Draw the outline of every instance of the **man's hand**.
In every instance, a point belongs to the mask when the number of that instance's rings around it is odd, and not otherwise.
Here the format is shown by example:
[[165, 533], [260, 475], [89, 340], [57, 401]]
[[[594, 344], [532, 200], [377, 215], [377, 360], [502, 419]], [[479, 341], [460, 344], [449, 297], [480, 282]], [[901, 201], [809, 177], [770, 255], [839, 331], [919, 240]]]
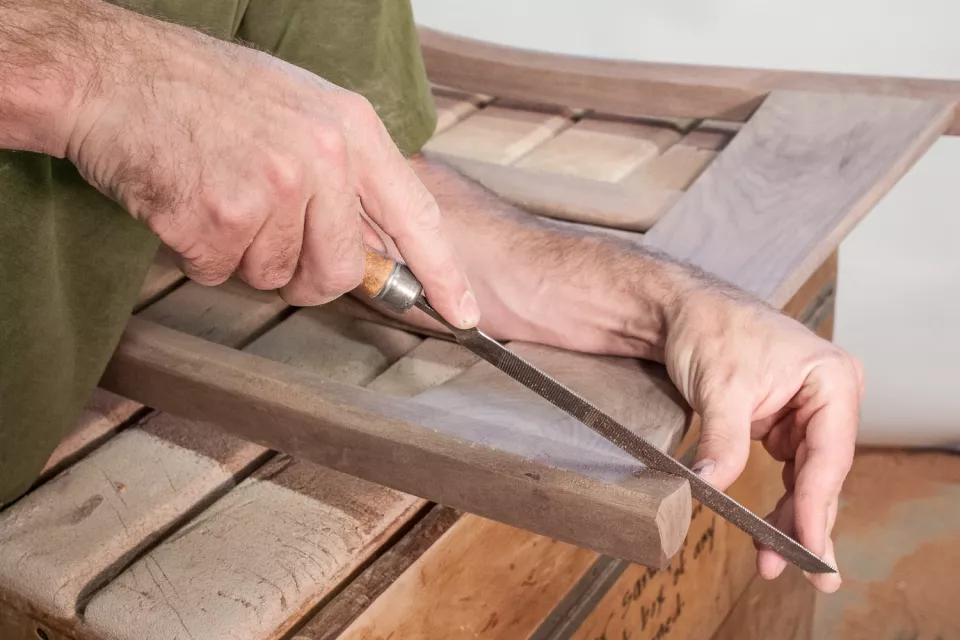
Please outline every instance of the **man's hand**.
[[16, 28], [0, 28], [0, 52], [23, 62], [0, 67], [9, 81], [0, 92], [14, 106], [0, 116], [0, 124], [19, 124], [19, 134], [7, 134], [8, 146], [68, 157], [90, 183], [142, 221], [182, 258], [184, 273], [202, 284], [219, 284], [235, 272], [255, 288], [278, 289], [288, 302], [298, 305], [319, 305], [357, 287], [364, 271], [364, 241], [376, 246], [380, 239], [364, 219], [363, 212], [392, 239], [441, 314], [460, 327], [473, 326], [480, 313], [453, 250], [443, 235], [439, 207], [400, 154], [371, 105], [363, 98], [276, 58], [92, 0], [9, 0], [2, 16]]
[[[855, 358], [807, 330], [803, 325], [740, 294], [731, 294], [719, 287], [690, 291], [677, 306], [675, 315], [669, 320], [664, 360], [673, 381], [702, 418], [702, 430], [694, 470], [719, 489], [725, 489], [740, 475], [748, 459], [750, 438], [761, 440], [772, 457], [785, 463], [782, 475], [786, 493], [767, 519], [835, 566], [836, 562], [830, 536], [836, 518], [840, 491], [853, 459], [858, 420], [858, 409], [864, 389], [861, 365]], [[771, 549], [760, 549], [757, 567], [768, 580], [779, 576], [788, 563]], [[840, 574], [807, 575], [820, 591], [833, 592], [840, 586]]]
[[[748, 294], [641, 246], [538, 220], [503, 203], [454, 172], [436, 163], [414, 160], [414, 167], [443, 207], [452, 238], [457, 242], [485, 314], [481, 329], [500, 338], [533, 341], [585, 352], [644, 358], [664, 362], [674, 382], [703, 419], [698, 461], [703, 478], [723, 490], [744, 470], [752, 437], [762, 439], [771, 455], [785, 463], [783, 476], [786, 492], [769, 519], [832, 564], [836, 564], [830, 534], [837, 513], [838, 495], [852, 461], [863, 382], [860, 365], [853, 357]], [[767, 579], [780, 575], [787, 562], [766, 548], [758, 553], [758, 569]], [[808, 576], [823, 591], [835, 591], [840, 582], [838, 575]]]

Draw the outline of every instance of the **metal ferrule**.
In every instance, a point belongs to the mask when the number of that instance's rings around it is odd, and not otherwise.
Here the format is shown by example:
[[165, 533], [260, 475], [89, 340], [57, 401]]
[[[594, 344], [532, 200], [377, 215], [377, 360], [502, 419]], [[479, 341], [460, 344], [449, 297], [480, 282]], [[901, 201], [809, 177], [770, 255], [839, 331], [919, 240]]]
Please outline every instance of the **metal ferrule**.
[[401, 315], [413, 307], [422, 293], [422, 286], [406, 265], [397, 262], [394, 268], [380, 292], [373, 298], [388, 310]]

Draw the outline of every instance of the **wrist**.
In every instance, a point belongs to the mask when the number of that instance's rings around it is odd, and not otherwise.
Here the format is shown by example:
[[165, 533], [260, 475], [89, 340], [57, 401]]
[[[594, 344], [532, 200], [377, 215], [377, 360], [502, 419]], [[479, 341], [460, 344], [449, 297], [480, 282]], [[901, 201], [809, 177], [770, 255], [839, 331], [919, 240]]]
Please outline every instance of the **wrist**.
[[97, 33], [105, 30], [99, 23], [110, 10], [105, 4], [96, 0], [15, 0], [3, 6], [0, 28], [0, 147], [44, 153], [60, 157], [66, 154], [67, 144], [88, 94], [98, 83], [98, 67], [103, 53], [96, 48]]

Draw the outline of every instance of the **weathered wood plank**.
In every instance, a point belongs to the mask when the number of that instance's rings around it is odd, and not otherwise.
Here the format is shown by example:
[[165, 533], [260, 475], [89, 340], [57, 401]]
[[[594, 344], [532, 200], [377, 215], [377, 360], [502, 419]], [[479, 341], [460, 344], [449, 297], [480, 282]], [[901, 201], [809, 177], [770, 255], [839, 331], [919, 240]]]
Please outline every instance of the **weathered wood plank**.
[[428, 74], [433, 82], [463, 90], [489, 92], [502, 98], [545, 101], [557, 104], [574, 105], [604, 113], [635, 117], [654, 116], [745, 121], [771, 92], [786, 90], [847, 94], [856, 93], [878, 97], [897, 97], [940, 102], [951, 107], [946, 134], [960, 134], [960, 114], [953, 109], [960, 100], [960, 81], [854, 75], [670, 64], [588, 58], [518, 49], [445, 34], [420, 27], [420, 42]]
[[93, 597], [85, 611], [85, 623], [95, 636], [120, 640], [165, 640], [176, 637], [195, 638], [229, 637], [238, 640], [261, 640], [278, 637], [346, 577], [420, 506], [415, 498], [338, 472], [281, 457], [239, 485], [170, 539], [149, 552]]
[[644, 231], [660, 219], [679, 199], [683, 192], [675, 189], [653, 186], [656, 180], [648, 180], [645, 185], [634, 185], [629, 188], [619, 184], [532, 169], [501, 165], [481, 160], [428, 152], [426, 157], [434, 157], [453, 166], [459, 171], [501, 197], [531, 212], [556, 219], [627, 230]]
[[627, 191], [639, 190], [641, 194], [650, 189], [663, 189], [679, 191], [685, 191], [712, 162], [731, 137], [727, 133], [703, 130], [694, 130], [686, 135], [676, 144], [623, 178], [620, 182]]
[[[165, 415], [151, 415], [142, 423], [109, 440], [126, 411], [135, 411], [141, 406], [103, 391], [97, 398], [106, 399], [106, 405], [92, 407], [92, 415], [58, 450], [46, 478], [83, 454], [87, 456], [0, 514], [0, 597], [33, 607], [56, 622], [71, 623], [88, 593], [121, 569], [124, 562], [196, 509], [226, 489], [258, 462], [266, 449]], [[211, 289], [188, 283], [143, 312], [163, 322], [236, 345], [274, 318], [283, 307], [258, 292], [230, 285]], [[93, 444], [108, 441], [90, 453]], [[115, 408], [121, 416], [108, 417]], [[173, 303], [177, 313], [167, 312]]]
[[[229, 634], [231, 638], [257, 640], [280, 636], [328, 594], [425, 504], [421, 499], [327, 469], [283, 457], [257, 473], [200, 515], [175, 536], [149, 553], [98, 594], [87, 607], [85, 617], [93, 632], [111, 638], [164, 639], [183, 631], [197, 638]], [[382, 391], [411, 396], [454, 375], [475, 360], [459, 346], [434, 340], [426, 341], [403, 331], [341, 316], [327, 307], [301, 310], [251, 344], [247, 350], [339, 382], [367, 384]], [[134, 623], [144, 618], [144, 609], [151, 611], [149, 625]], [[206, 585], [217, 584], [216, 596]]]
[[933, 142], [949, 122], [950, 107], [944, 104], [903, 99], [804, 93], [774, 92], [672, 210], [645, 235], [645, 242], [694, 263], [725, 280], [732, 281], [777, 306], [783, 305], [836, 247], [841, 239]]
[[595, 554], [542, 536], [531, 535], [472, 515], [465, 515], [445, 533], [359, 617], [339, 637], [345, 640], [370, 640], [391, 636], [398, 638], [527, 638], [564, 595], [567, 585], [590, 567]]
[[[689, 489], [685, 482], [648, 473], [636, 473], [637, 463], [597, 450], [589, 461], [571, 444], [464, 418], [417, 403], [387, 397], [362, 388], [323, 380], [316, 375], [213, 345], [134, 318], [104, 378], [105, 387], [185, 417], [215, 421], [240, 437], [412, 494], [565, 540], [652, 564], [665, 562], [664, 547], [677, 537], [676, 515], [689, 508]], [[645, 376], [639, 367], [631, 371], [619, 366], [620, 384], [639, 385]], [[667, 384], [655, 393], [676, 393]]]
[[180, 281], [184, 279], [183, 275], [174, 263], [170, 252], [164, 248], [160, 248], [141, 286], [136, 305], [138, 309], [156, 300]]
[[423, 150], [477, 159], [497, 164], [510, 164], [572, 123], [564, 114], [502, 107], [494, 105], [483, 109], [435, 136], [424, 146]]
[[681, 133], [667, 126], [586, 117], [538, 147], [515, 163], [517, 167], [608, 182], [616, 182], [644, 163], [653, 159], [681, 138]]
[[[756, 575], [711, 640], [813, 640], [812, 632], [813, 617], [817, 593], [808, 585], [801, 571], [792, 566], [776, 581], [767, 581]], [[827, 640], [818, 636], [815, 640]], [[853, 640], [848, 635], [844, 640]], [[869, 636], [872, 640], [877, 636]]]

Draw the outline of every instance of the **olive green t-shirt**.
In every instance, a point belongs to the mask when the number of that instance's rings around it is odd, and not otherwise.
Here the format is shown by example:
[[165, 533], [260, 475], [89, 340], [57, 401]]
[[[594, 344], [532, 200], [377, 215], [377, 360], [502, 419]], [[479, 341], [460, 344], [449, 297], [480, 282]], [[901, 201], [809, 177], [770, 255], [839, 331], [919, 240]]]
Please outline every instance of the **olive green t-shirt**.
[[[69, 432], [93, 391], [119, 339], [147, 269], [159, 244], [155, 237], [120, 208], [84, 182], [70, 162], [32, 153], [0, 151], [0, 507], [28, 490], [59, 441]], [[369, 98], [400, 148], [405, 154], [415, 153], [434, 131], [435, 114], [408, 0], [124, 0], [124, 6], [164, 19], [195, 27], [221, 38], [242, 40]]]

